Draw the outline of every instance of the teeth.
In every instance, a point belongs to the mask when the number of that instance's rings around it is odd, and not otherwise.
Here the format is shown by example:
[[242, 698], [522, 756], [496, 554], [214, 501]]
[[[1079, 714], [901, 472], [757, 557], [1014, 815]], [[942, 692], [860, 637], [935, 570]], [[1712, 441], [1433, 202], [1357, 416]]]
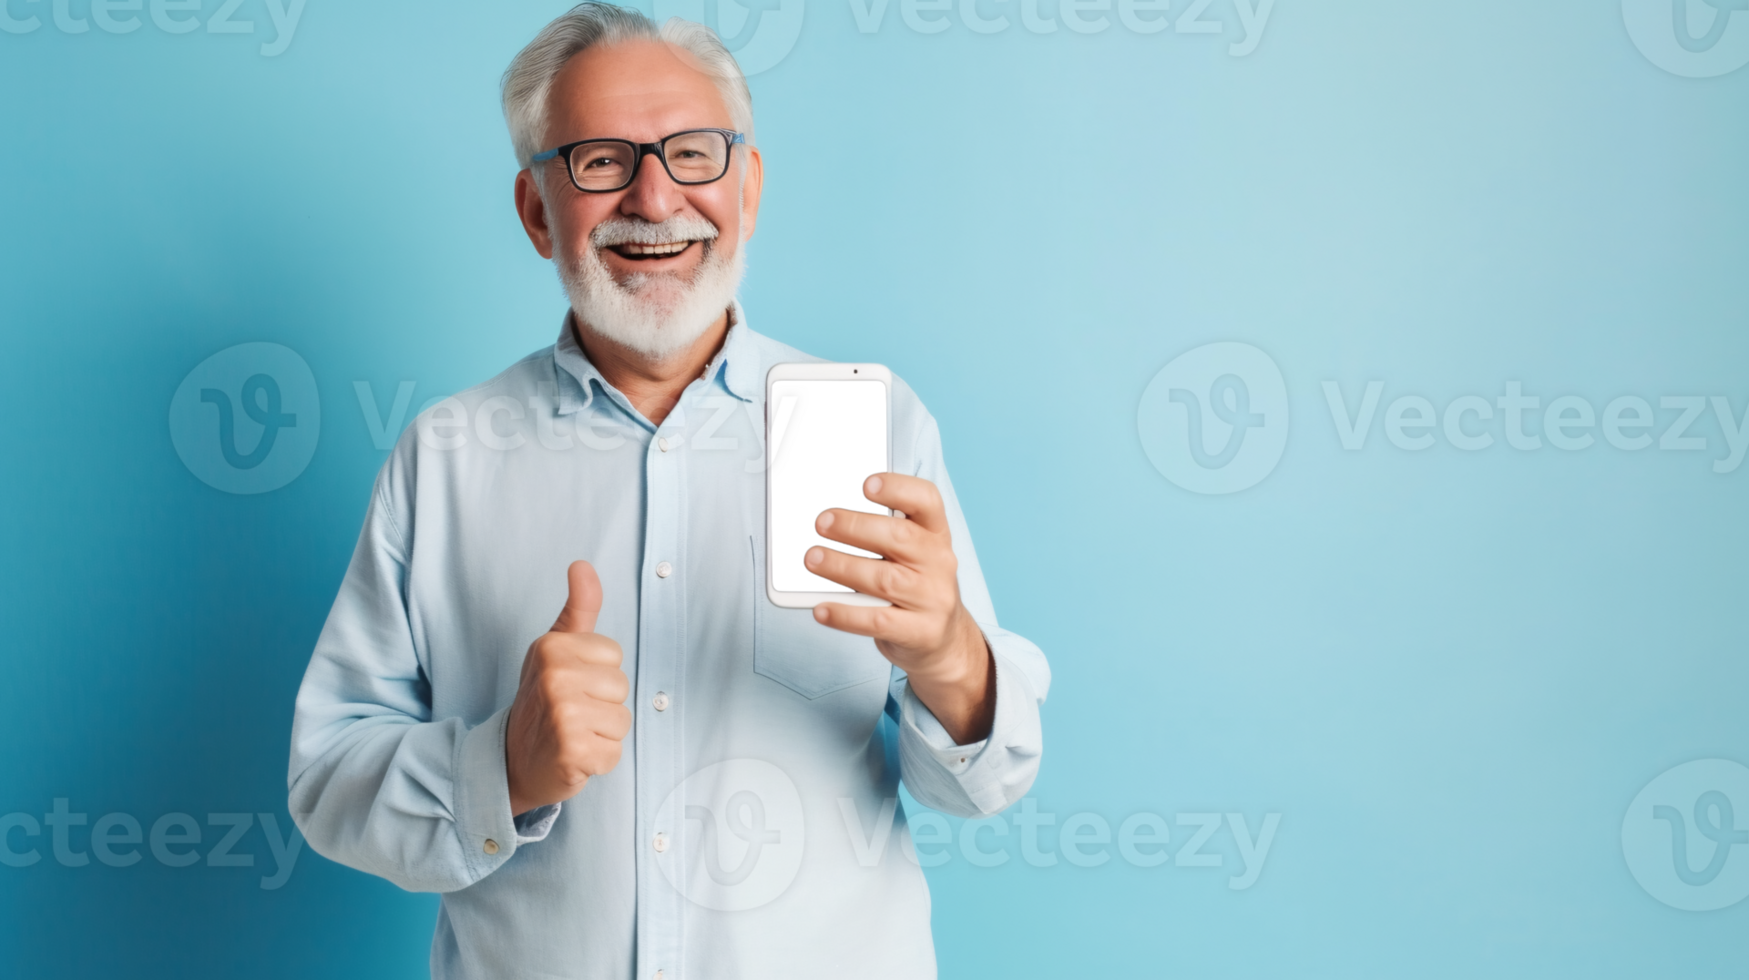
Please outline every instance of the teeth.
[[621, 250], [632, 255], [661, 256], [677, 254], [689, 246], [690, 242], [683, 241], [669, 243], [653, 244], [626, 243], [617, 247]]

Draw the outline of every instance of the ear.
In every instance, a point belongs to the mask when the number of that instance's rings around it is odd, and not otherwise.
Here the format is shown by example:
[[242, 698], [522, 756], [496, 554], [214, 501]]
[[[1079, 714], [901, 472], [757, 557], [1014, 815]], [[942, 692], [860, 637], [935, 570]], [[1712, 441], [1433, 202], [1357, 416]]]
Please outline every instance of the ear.
[[755, 229], [762, 188], [763, 174], [762, 156], [757, 148], [747, 144], [744, 155], [741, 200], [741, 240], [744, 242], [752, 237]]
[[516, 209], [527, 235], [538, 253], [544, 258], [550, 260], [553, 256], [553, 236], [540, 187], [531, 169], [524, 169], [517, 175], [514, 191]]

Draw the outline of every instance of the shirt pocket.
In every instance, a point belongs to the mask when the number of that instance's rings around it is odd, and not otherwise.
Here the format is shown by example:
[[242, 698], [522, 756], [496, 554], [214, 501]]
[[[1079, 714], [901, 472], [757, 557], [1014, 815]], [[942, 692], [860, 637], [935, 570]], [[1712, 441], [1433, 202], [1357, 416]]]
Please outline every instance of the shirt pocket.
[[750, 539], [755, 576], [753, 594], [755, 635], [754, 672], [779, 683], [810, 700], [868, 682], [888, 679], [893, 666], [877, 650], [872, 639], [832, 629], [815, 622], [811, 609], [787, 609], [773, 605], [767, 596], [763, 549], [757, 540]]

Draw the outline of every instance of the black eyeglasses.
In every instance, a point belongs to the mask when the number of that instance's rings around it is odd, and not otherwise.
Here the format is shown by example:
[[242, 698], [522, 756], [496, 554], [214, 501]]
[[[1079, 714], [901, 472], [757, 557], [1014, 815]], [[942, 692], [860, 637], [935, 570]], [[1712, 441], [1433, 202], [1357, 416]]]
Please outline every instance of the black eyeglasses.
[[644, 155], [651, 154], [657, 156], [672, 179], [682, 185], [708, 184], [721, 178], [727, 173], [733, 146], [746, 143], [742, 133], [721, 129], [695, 129], [672, 134], [655, 143], [640, 143], [619, 139], [596, 139], [574, 142], [533, 155], [531, 165], [563, 156], [573, 185], [579, 190], [588, 193], [602, 193], [620, 190], [632, 184]]

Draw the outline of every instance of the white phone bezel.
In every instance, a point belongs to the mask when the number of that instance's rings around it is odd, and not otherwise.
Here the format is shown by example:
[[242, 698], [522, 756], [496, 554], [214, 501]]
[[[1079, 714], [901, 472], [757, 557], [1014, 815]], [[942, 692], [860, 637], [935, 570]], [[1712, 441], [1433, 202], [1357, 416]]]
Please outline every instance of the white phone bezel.
[[790, 362], [775, 364], [769, 369], [766, 380], [765, 443], [765, 471], [767, 475], [765, 495], [766, 547], [765, 589], [769, 602], [781, 608], [810, 608], [821, 603], [830, 602], [872, 607], [892, 605], [888, 600], [856, 592], [789, 592], [776, 590], [773, 583], [771, 566], [772, 544], [771, 483], [769, 479], [773, 458], [771, 439], [771, 395], [775, 382], [797, 380], [833, 380], [878, 381], [886, 386], [886, 467], [890, 472], [892, 464], [892, 376], [890, 370], [882, 364], [819, 362]]

